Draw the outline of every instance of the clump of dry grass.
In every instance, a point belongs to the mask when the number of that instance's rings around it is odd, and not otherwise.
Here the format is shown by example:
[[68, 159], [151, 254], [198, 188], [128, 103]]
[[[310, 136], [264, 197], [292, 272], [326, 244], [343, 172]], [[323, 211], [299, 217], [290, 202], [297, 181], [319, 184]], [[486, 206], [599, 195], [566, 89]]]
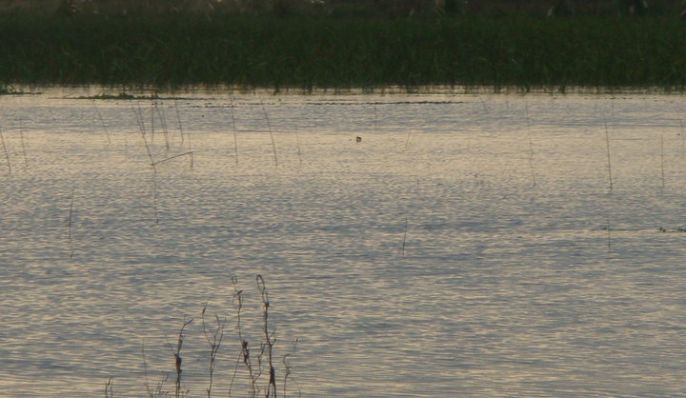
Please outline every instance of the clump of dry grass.
[[[282, 397], [286, 398], [289, 380], [292, 380], [292, 370], [288, 360], [293, 353], [287, 353], [280, 358], [283, 365], [283, 379], [277, 383], [276, 358], [273, 349], [277, 341], [274, 330], [270, 325], [270, 315], [271, 303], [264, 278], [258, 274], [255, 280], [261, 306], [259, 333], [262, 337], [255, 345], [248, 340], [242, 319], [245, 300], [244, 291], [238, 288], [238, 279], [233, 277], [235, 306], [236, 332], [240, 347], [227, 391], [215, 393], [215, 378], [217, 361], [225, 344], [227, 318], [214, 315], [214, 322], [211, 323], [206, 319], [208, 304], [203, 305], [200, 317], [201, 321], [200, 333], [209, 346], [208, 385], [205, 391], [207, 398], [211, 398], [214, 392], [216, 396], [234, 396], [233, 388], [239, 374], [239, 368], [244, 366], [248, 389], [247, 396], [253, 398], [260, 396], [267, 398], [278, 398], [277, 385], [282, 385]], [[189, 330], [194, 318], [184, 318], [176, 339], [176, 345], [173, 350], [174, 366], [173, 373], [175, 377], [173, 394], [174, 398], [191, 397], [191, 392], [184, 383], [183, 370], [184, 357], [183, 352], [184, 342], [191, 337]], [[142, 351], [146, 393], [148, 398], [171, 397], [172, 393], [166, 386], [171, 372], [163, 373], [155, 385], [151, 387], [148, 377], [148, 368], [144, 345]], [[110, 376], [105, 385], [105, 398], [115, 398], [113, 387], [114, 379]], [[255, 351], [253, 356], [253, 347], [258, 347]], [[240, 396], [246, 396], [244, 391]], [[298, 396], [302, 395], [298, 389]]]

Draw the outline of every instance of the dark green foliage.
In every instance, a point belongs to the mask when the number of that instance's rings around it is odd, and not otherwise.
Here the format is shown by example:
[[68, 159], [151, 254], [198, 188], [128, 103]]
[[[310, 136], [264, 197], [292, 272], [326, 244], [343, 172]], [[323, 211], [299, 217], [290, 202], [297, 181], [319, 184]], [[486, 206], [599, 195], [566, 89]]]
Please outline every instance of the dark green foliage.
[[16, 16], [0, 18], [0, 83], [51, 84], [82, 84], [86, 83], [173, 86], [192, 84], [224, 84], [270, 88], [361, 87], [366, 88], [394, 85], [409, 87], [431, 84], [530, 88], [580, 86], [592, 87], [651, 86], [682, 89], [686, 82], [686, 23], [677, 19], [593, 17], [557, 18], [506, 17], [502, 18], [457, 17], [401, 19], [241, 16], [164, 16], [143, 18], [103, 16], [64, 18], [23, 18]]

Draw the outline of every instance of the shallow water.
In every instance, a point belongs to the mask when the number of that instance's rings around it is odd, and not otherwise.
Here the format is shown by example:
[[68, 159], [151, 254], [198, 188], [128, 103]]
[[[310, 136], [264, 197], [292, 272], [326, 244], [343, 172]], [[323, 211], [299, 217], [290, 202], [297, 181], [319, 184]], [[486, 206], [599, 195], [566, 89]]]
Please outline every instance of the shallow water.
[[[0, 316], [0, 385], [5, 396], [102, 397], [106, 381], [112, 376], [115, 397], [142, 397], [169, 373], [163, 390], [174, 391], [174, 350], [183, 319], [195, 318], [184, 334], [183, 384], [192, 396], [207, 396], [209, 349], [199, 318], [205, 302], [209, 322], [216, 314], [228, 320], [214, 378], [213, 396], [226, 396], [240, 349], [236, 328], [235, 288], [244, 290], [243, 327], [255, 360], [261, 335], [260, 300], [254, 275], [265, 275], [270, 301], [270, 330], [274, 330], [279, 395], [283, 395], [284, 355], [289, 354], [288, 396], [412, 397], [686, 397], [682, 379], [686, 368], [686, 274], [683, 270], [686, 235], [686, 138], [682, 120], [686, 102], [679, 96], [422, 95], [256, 96], [196, 95], [159, 101], [83, 100], [55, 94], [0, 97], [0, 119], [6, 151], [0, 146], [0, 284], [3, 310]], [[249, 396], [247, 370], [239, 365], [232, 396]], [[154, 174], [149, 162], [193, 152], [158, 164]], [[140, 131], [137, 113], [145, 125], [145, 141]]]

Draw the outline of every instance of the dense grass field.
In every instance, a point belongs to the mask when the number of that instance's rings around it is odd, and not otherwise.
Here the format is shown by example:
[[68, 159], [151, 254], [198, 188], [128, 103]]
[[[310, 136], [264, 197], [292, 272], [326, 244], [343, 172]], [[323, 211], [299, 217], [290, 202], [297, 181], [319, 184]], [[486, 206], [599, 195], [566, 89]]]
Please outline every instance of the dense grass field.
[[370, 88], [386, 86], [455, 85], [529, 88], [602, 87], [655, 87], [667, 89], [683, 89], [686, 84], [686, 23], [675, 18], [658, 17], [638, 18], [596, 17], [556, 18], [513, 17], [380, 18], [360, 18], [244, 16], [162, 16], [141, 18], [104, 16], [60, 17], [20, 17], [0, 16], [0, 85], [23, 84], [118, 84], [168, 86], [216, 84], [277, 88]]

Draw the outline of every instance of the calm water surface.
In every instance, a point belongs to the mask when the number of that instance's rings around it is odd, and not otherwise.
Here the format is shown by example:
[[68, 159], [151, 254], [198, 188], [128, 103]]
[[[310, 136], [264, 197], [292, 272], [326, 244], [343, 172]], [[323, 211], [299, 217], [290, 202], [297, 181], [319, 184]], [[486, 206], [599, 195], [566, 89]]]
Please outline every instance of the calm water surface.
[[[0, 392], [9, 397], [104, 397], [104, 385], [111, 376], [115, 397], [142, 397], [169, 373], [164, 389], [173, 393], [175, 341], [183, 320], [195, 319], [186, 329], [183, 349], [184, 387], [194, 397], [207, 396], [209, 352], [200, 317], [205, 302], [209, 323], [217, 315], [228, 320], [214, 378], [213, 396], [227, 396], [241, 347], [236, 330], [236, 289], [244, 290], [243, 329], [256, 361], [261, 335], [260, 300], [254, 276], [264, 274], [271, 302], [270, 329], [274, 333], [279, 396], [283, 396], [284, 355], [289, 354], [288, 396], [318, 397], [685, 397], [686, 364], [686, 232], [686, 139], [683, 121], [686, 102], [681, 96], [348, 95], [322, 96], [196, 95], [173, 99], [129, 101], [75, 99], [63, 93], [0, 97], [0, 123], [4, 145], [0, 147], [0, 353]], [[247, 369], [238, 365], [231, 396], [249, 395]]]

